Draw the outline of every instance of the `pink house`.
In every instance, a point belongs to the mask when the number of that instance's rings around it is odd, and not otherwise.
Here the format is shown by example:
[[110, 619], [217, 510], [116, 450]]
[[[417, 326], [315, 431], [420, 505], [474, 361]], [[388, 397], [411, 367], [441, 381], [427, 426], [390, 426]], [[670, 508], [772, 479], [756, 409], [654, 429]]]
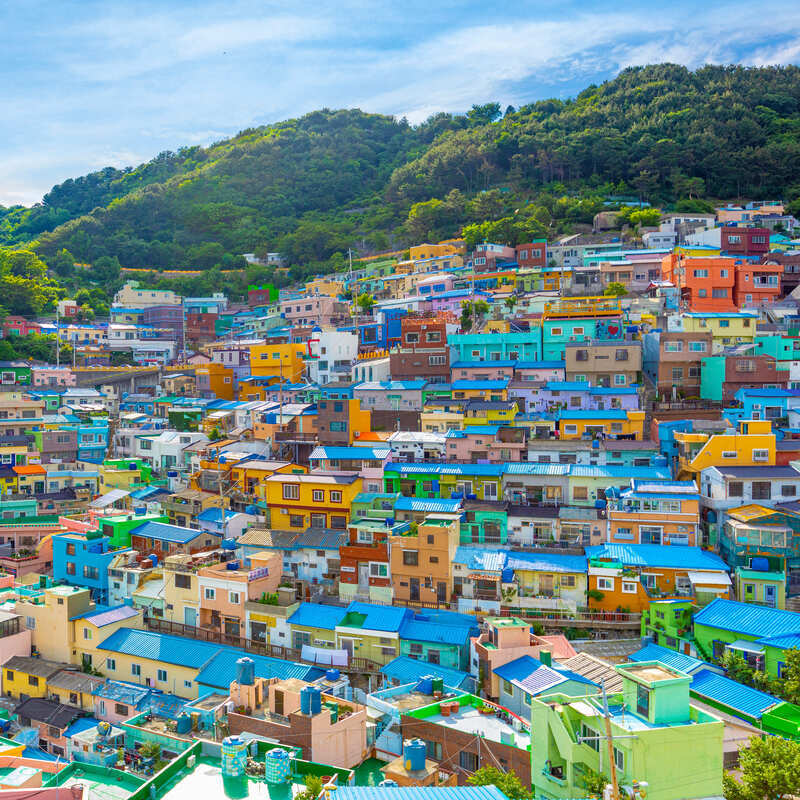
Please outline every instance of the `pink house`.
[[480, 425], [467, 427], [463, 430], [449, 430], [445, 437], [446, 459], [451, 462], [486, 463], [505, 463], [523, 461], [522, 455], [525, 448], [525, 429], [506, 426]]
[[270, 551], [260, 551], [249, 556], [252, 569], [230, 568], [242, 566], [240, 561], [224, 562], [200, 569], [198, 573], [200, 600], [200, 627], [205, 627], [233, 636], [245, 636], [246, 618], [245, 603], [260, 600], [263, 594], [276, 594], [281, 579], [282, 569], [282, 554]]
[[521, 362], [516, 362], [514, 377], [516, 381], [544, 383], [550, 381], [563, 381], [565, 378], [565, 363], [561, 361]]
[[[0, 611], [0, 665], [4, 664], [11, 658], [15, 656], [29, 657], [31, 653], [31, 631], [25, 627], [22, 617], [12, 612]], [[3, 577], [3, 587], [13, 587], [14, 578], [9, 575]], [[4, 582], [11, 580], [10, 585]]]
[[72, 387], [76, 386], [76, 376], [69, 367], [57, 367], [52, 365], [32, 366], [32, 385], [36, 387]]
[[327, 295], [313, 295], [280, 301], [280, 314], [286, 319], [287, 324], [294, 326], [301, 325], [315, 325], [326, 326], [346, 323], [350, 321], [349, 304]]
[[503, 361], [459, 361], [451, 364], [451, 382], [459, 380], [511, 380], [514, 375], [515, 366], [518, 362], [511, 360]]

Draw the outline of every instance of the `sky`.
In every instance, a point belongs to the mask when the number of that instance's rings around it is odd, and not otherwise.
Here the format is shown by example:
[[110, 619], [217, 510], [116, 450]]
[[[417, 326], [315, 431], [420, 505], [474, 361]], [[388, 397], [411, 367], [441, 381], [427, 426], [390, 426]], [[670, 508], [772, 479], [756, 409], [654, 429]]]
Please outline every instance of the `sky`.
[[706, 63], [782, 64], [800, 62], [800, 6], [775, 0], [728, 0], [607, 3], [594, 0], [549, 2], [519, 0], [364, 2], [357, 0], [276, 2], [241, 0], [1, 0], [0, 11], [3, 48], [0, 65], [0, 205], [35, 204], [52, 185], [104, 167], [136, 165], [164, 150], [217, 141], [245, 128], [294, 117], [317, 108], [350, 107], [407, 117], [413, 124], [438, 111], [465, 112], [473, 103], [500, 102], [503, 108], [544, 98], [572, 96], [590, 83], [608, 79], [627, 66], [669, 61], [695, 68]]

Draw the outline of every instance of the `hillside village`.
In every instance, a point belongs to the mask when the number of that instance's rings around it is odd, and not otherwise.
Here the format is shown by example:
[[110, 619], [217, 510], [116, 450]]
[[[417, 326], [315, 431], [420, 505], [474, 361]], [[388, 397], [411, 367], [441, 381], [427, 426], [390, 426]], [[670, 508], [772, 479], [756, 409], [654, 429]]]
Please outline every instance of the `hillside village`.
[[[128, 276], [104, 319], [81, 321], [81, 305], [62, 298], [55, 315], [4, 317], [4, 338], [46, 334], [70, 347], [71, 362], [0, 361], [0, 792], [87, 786], [104, 800], [143, 800], [214, 791], [211, 780], [239, 781], [245, 797], [257, 778], [269, 798], [365, 800], [395, 786], [416, 790], [402, 799], [504, 800], [507, 794], [480, 775], [513, 772], [527, 797], [689, 800], [722, 796], [724, 770], [736, 768], [756, 736], [800, 740], [800, 337], [800, 222], [777, 200], [766, 198], [700, 212], [665, 213], [623, 242], [612, 210], [597, 215], [591, 232], [516, 244], [453, 239], [348, 261], [344, 269], [288, 286], [251, 285], [244, 303], [223, 292], [188, 298]], [[246, 258], [285, 271], [280, 253]]]

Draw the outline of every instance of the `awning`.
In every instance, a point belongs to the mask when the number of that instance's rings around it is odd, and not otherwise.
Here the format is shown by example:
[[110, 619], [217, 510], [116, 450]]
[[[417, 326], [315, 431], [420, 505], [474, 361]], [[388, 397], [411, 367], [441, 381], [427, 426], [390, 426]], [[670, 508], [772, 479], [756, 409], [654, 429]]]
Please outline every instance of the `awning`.
[[131, 493], [129, 491], [120, 489], [112, 489], [107, 493], [97, 498], [90, 503], [90, 507], [95, 508], [105, 508], [126, 497]]
[[764, 654], [764, 646], [758, 644], [754, 642], [743, 640], [738, 640], [726, 645], [727, 648], [755, 654]]
[[725, 587], [731, 585], [731, 580], [729, 574], [725, 572], [714, 572], [688, 571], [687, 576], [692, 585], [713, 586], [718, 586]]

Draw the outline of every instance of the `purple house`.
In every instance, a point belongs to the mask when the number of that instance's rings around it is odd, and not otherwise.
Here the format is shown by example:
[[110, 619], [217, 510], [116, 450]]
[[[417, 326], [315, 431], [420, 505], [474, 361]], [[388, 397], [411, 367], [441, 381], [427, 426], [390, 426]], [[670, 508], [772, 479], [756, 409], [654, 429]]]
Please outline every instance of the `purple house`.
[[525, 409], [529, 412], [539, 412], [556, 413], [561, 410], [605, 410], [610, 409], [639, 410], [639, 399], [637, 387], [601, 387], [591, 386], [588, 382], [550, 381], [542, 385], [522, 386], [517, 382], [510, 387], [511, 392], [525, 401]]

